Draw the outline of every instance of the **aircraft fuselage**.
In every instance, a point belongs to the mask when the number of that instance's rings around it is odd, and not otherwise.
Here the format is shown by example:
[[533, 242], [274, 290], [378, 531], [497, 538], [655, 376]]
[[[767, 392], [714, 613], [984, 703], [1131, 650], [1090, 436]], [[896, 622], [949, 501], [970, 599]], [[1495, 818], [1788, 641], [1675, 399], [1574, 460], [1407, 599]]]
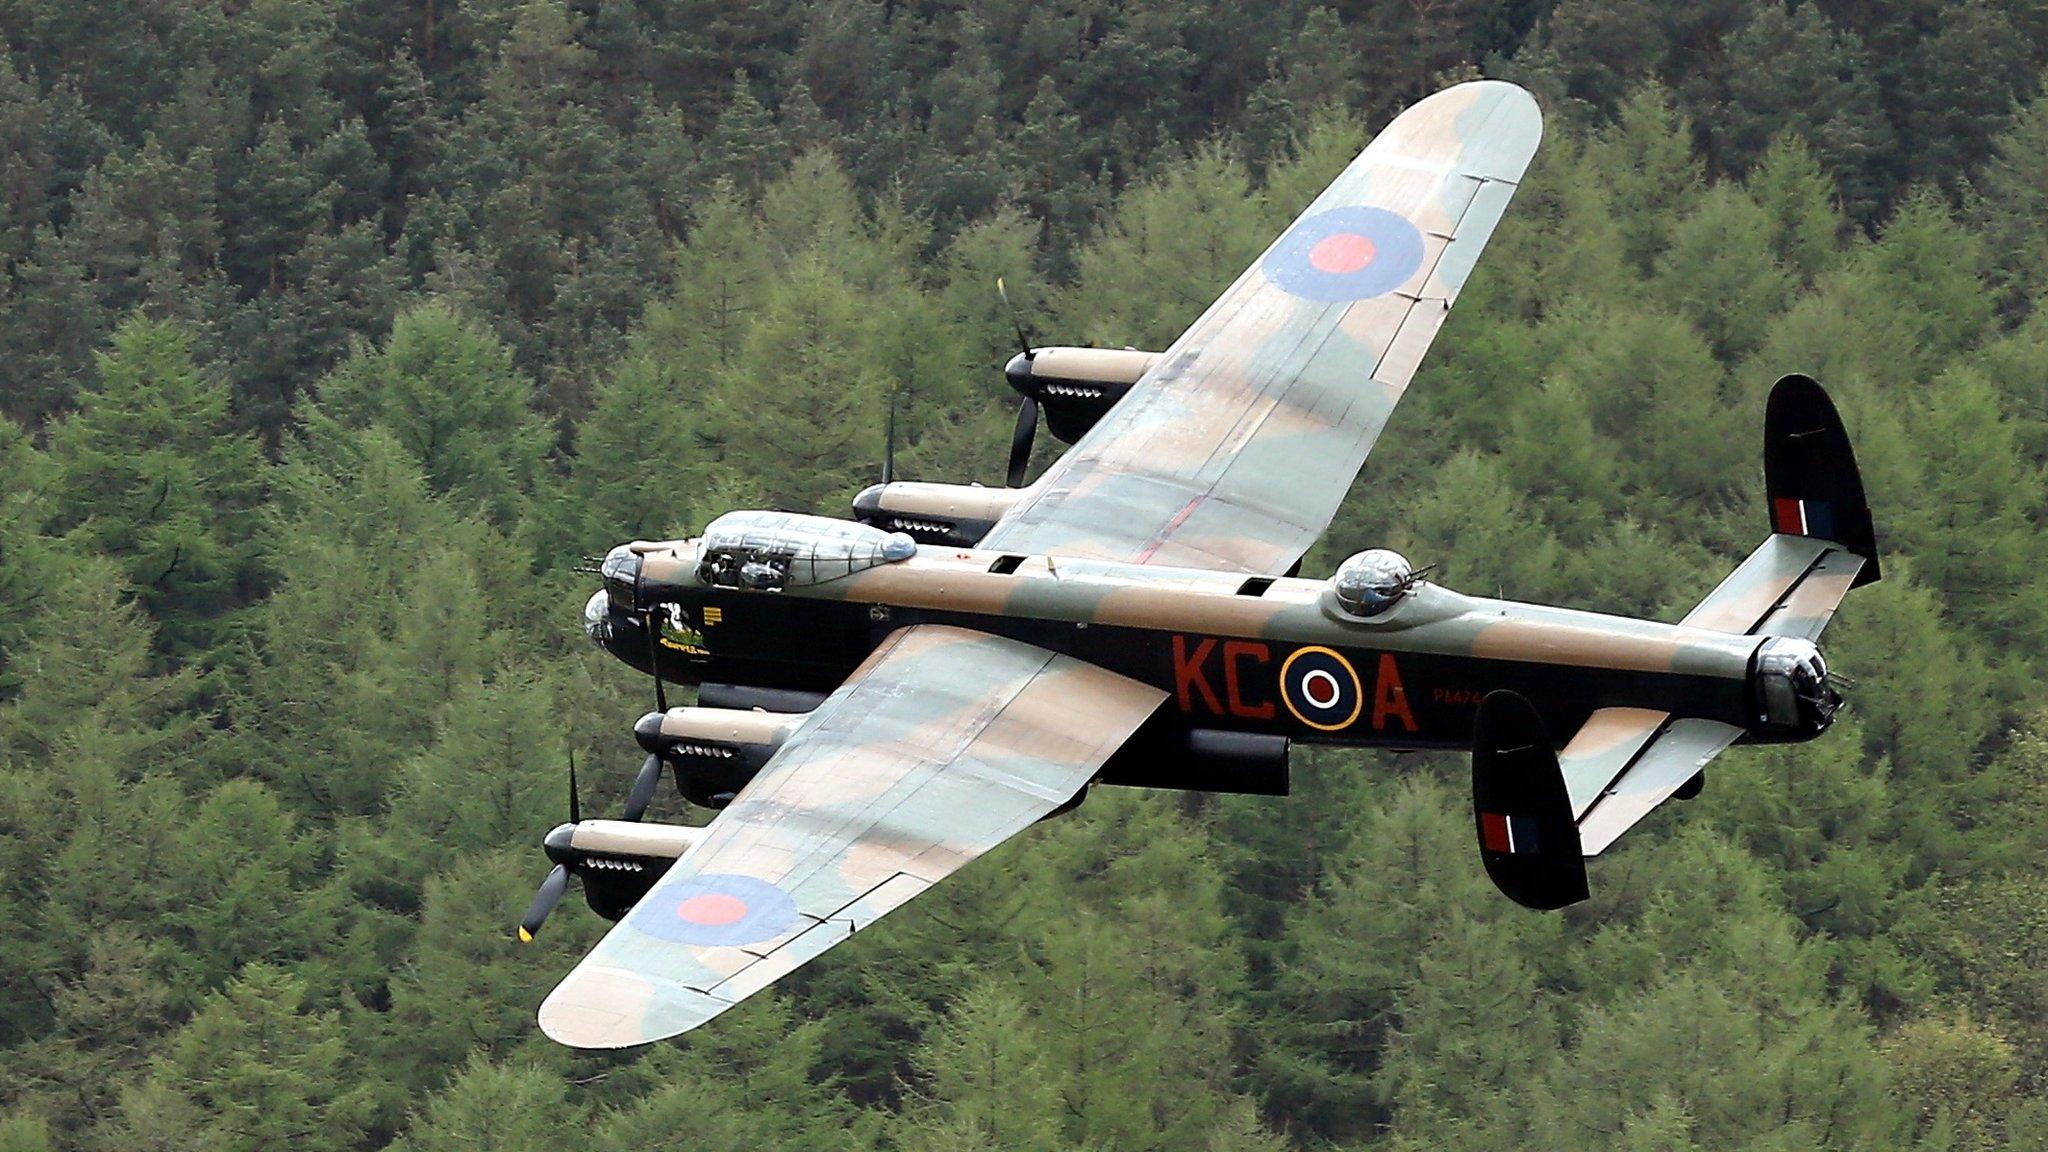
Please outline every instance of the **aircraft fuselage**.
[[[627, 663], [672, 682], [729, 684], [821, 694], [831, 692], [893, 631], [916, 623], [941, 623], [1002, 635], [1075, 657], [1162, 689], [1168, 708], [1195, 727], [1287, 736], [1295, 741], [1400, 748], [1466, 747], [1480, 700], [1496, 689], [1513, 689], [1534, 703], [1559, 741], [1601, 707], [1635, 707], [1723, 721], [1749, 730], [1751, 740], [1800, 739], [1817, 733], [1776, 731], [1761, 723], [1751, 681], [1760, 638], [1525, 603], [1470, 597], [1424, 582], [1378, 618], [1361, 619], [1344, 614], [1321, 581], [925, 547], [914, 557], [823, 582], [771, 591], [715, 586], [700, 578], [695, 541], [636, 546], [633, 611], [594, 598], [589, 615], [594, 638]], [[649, 610], [658, 627], [652, 642], [641, 624]]]

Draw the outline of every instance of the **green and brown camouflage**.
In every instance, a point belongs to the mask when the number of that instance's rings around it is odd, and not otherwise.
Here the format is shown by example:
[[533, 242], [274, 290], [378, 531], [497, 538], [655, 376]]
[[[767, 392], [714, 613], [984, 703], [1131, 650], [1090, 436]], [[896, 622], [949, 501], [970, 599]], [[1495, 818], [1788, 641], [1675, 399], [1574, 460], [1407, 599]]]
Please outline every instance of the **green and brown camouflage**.
[[[1385, 611], [1366, 617], [1347, 610], [1331, 580], [1258, 578], [1211, 571], [966, 549], [919, 548], [915, 555], [827, 581], [766, 592], [710, 584], [702, 579], [703, 544], [693, 539], [645, 548], [641, 584], [703, 625], [698, 655], [671, 655], [659, 668], [664, 678], [697, 682], [748, 678], [726, 661], [802, 664], [827, 679], [844, 672], [880, 634], [907, 623], [941, 623], [1019, 639], [1097, 663], [1170, 692], [1192, 723], [1240, 727], [1326, 742], [1417, 747], [1461, 745], [1470, 738], [1469, 717], [1486, 692], [1539, 676], [1538, 697], [1571, 696], [1586, 701], [1578, 710], [1547, 713], [1574, 725], [1594, 709], [1684, 697], [1713, 709], [1695, 714], [1746, 727], [1755, 719], [1747, 688], [1762, 635], [1741, 631], [1659, 622], [1462, 594], [1428, 581], [1416, 581]], [[1375, 727], [1365, 712], [1351, 725], [1310, 724], [1281, 707], [1295, 688], [1281, 679], [1290, 656], [1305, 649], [1327, 649], [1365, 681], [1392, 656], [1404, 703], [1417, 723]], [[1793, 576], [1813, 572], [1815, 558], [1840, 551], [1816, 540], [1771, 538], [1758, 556], [1807, 555]], [[1783, 600], [1793, 581], [1752, 561], [1740, 586], [1769, 605]], [[762, 613], [802, 618], [802, 627], [779, 625]], [[830, 657], [839, 637], [847, 637], [837, 668]], [[1233, 667], [1219, 663], [1226, 647], [1236, 648]], [[622, 658], [633, 659], [634, 643], [617, 645]], [[1735, 594], [1734, 577], [1716, 596]], [[1710, 680], [1726, 691], [1702, 692]]]
[[1432, 95], [1401, 114], [1145, 374], [1134, 390], [1041, 478], [982, 543], [998, 550], [1272, 574], [1288, 571], [1326, 528], [1499, 220], [1541, 138], [1541, 115], [1529, 94], [1510, 84], [1480, 80]]
[[723, 812], [700, 847], [664, 876], [542, 1005], [539, 1022], [551, 1037], [576, 1047], [609, 1048], [648, 1042], [700, 1024], [856, 931], [1068, 801], [1158, 705], [1164, 693], [1089, 665], [1009, 640], [945, 627], [920, 626], [895, 632], [823, 706], [802, 721], [785, 748], [747, 788], [748, 801]]

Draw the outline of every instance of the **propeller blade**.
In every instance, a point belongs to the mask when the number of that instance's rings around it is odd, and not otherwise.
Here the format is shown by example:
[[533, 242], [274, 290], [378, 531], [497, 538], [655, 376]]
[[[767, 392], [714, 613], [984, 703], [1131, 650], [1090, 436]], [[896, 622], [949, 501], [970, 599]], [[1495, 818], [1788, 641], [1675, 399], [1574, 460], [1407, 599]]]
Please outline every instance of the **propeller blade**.
[[569, 754], [569, 823], [574, 824], [580, 823], [580, 805], [575, 770], [573, 748]]
[[659, 755], [650, 755], [634, 780], [622, 819], [628, 821], [637, 821], [641, 819], [652, 800], [662, 775], [663, 761]]
[[1008, 296], [1003, 278], [997, 277], [997, 287], [999, 296], [1009, 314], [1022, 353], [1029, 357], [1031, 350], [1030, 341], [1019, 312]]
[[643, 624], [647, 637], [650, 666], [654, 682], [657, 710], [665, 713], [668, 709], [663, 682], [659, 672], [659, 650], [656, 639], [658, 625], [655, 618], [655, 611], [651, 608], [643, 614]]
[[570, 874], [567, 865], [557, 865], [549, 874], [542, 884], [520, 923], [519, 936], [522, 942], [530, 942], [561, 899], [566, 890]]
[[893, 460], [896, 431], [896, 391], [892, 388], [889, 393], [885, 434], [885, 449], [880, 483], [886, 485], [893, 482], [894, 474]]
[[1039, 406], [1035, 399], [1026, 396], [1020, 405], [1018, 419], [1014, 428], [1006, 482], [1010, 488], [1023, 488], [1038, 420]]

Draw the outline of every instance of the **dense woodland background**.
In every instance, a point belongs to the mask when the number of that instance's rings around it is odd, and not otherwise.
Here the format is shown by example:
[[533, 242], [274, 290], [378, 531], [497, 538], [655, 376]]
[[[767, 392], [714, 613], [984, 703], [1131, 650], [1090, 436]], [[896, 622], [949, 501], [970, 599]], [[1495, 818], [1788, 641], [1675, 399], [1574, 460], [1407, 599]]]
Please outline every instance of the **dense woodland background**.
[[[2047, 8], [2023, 1], [1350, 0], [1341, 5], [843, 0], [0, 0], [0, 869], [0, 1149], [1119, 1149], [2038, 1149], [2048, 1144], [2048, 542], [2048, 312]], [[512, 939], [575, 753], [591, 810], [621, 802], [648, 686], [582, 639], [577, 557], [630, 537], [681, 534], [732, 505], [844, 506], [876, 474], [886, 393], [899, 394], [909, 476], [996, 482], [1009, 419], [1002, 274], [1043, 341], [1163, 347], [1401, 104], [1481, 71], [1529, 84], [1550, 114], [1538, 163], [1310, 572], [1364, 546], [1399, 546], [1462, 588], [1675, 619], [1762, 537], [1760, 407], [1781, 371], [1814, 372], [1845, 408], [1888, 550], [1885, 583], [1851, 597], [1829, 645], [1856, 685], [1848, 718], [1818, 744], [1729, 754], [1697, 802], [1671, 806], [1593, 868], [1594, 900], [1558, 917], [1525, 913], [1493, 894], [1475, 861], [1460, 759], [1305, 752], [1287, 802], [1103, 791], [687, 1041], [613, 1059], [567, 1052], [537, 1035], [533, 1008], [606, 925], [572, 902], [529, 948]]]

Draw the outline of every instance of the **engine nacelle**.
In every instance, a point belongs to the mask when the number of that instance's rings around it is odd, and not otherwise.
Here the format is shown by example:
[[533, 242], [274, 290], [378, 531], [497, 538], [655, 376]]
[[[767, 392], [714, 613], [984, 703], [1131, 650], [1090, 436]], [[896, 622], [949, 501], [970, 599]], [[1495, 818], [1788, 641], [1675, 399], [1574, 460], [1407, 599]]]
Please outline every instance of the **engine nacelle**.
[[792, 714], [812, 712], [827, 699], [828, 693], [710, 682], [699, 685], [697, 696], [700, 708]]
[[544, 840], [548, 857], [581, 878], [587, 903], [598, 915], [618, 921], [680, 857], [701, 841], [710, 829], [687, 826], [596, 819], [558, 826]]
[[648, 753], [662, 757], [672, 768], [679, 791], [694, 805], [722, 809], [761, 768], [802, 721], [802, 715], [687, 706], [645, 714], [635, 726], [635, 738]]
[[1077, 347], [1044, 347], [1017, 354], [1005, 367], [1005, 377], [1012, 388], [1038, 402], [1053, 435], [1067, 444], [1077, 441], [1119, 401], [1162, 354], [1158, 352]]
[[854, 519], [885, 531], [907, 533], [919, 542], [952, 547], [973, 547], [1023, 494], [1021, 489], [901, 481], [871, 486], [860, 493], [853, 502]]

